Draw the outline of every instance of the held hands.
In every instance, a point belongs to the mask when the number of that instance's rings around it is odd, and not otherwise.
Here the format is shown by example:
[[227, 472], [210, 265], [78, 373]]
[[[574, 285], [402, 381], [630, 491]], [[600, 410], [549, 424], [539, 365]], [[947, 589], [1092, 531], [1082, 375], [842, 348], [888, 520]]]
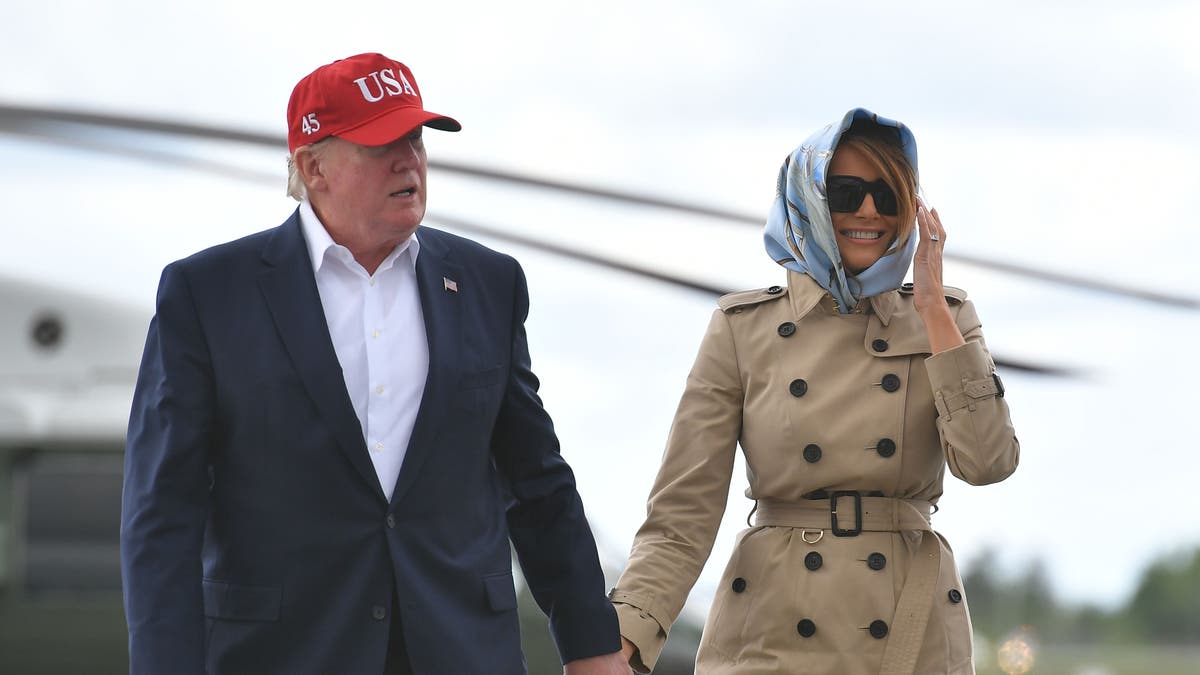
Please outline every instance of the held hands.
[[622, 647], [621, 654], [627, 664], [629, 663], [633, 656], [637, 651], [637, 647], [631, 642], [629, 640], [622, 636]]
[[917, 216], [919, 242], [913, 259], [914, 289], [914, 306], [925, 325], [931, 348], [934, 354], [965, 344], [963, 337], [955, 323], [944, 294], [944, 288], [942, 280], [943, 262], [942, 250], [945, 243], [946, 233], [936, 209], [928, 209], [924, 201], [918, 198], [919, 204]]
[[611, 654], [574, 660], [564, 665], [563, 675], [633, 675], [623, 648], [622, 652], [615, 652]]

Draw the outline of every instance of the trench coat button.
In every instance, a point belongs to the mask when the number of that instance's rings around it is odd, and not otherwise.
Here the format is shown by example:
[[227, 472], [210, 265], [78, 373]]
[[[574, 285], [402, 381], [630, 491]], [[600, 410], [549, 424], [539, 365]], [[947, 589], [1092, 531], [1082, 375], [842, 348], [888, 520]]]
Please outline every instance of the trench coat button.
[[811, 571], [814, 571], [818, 569], [822, 566], [823, 560], [821, 554], [815, 551], [807, 554], [804, 562], [807, 569]]
[[888, 392], [895, 392], [901, 387], [901, 380], [897, 375], [888, 373], [882, 379], [881, 384], [883, 389]]
[[396, 526], [396, 520], [393, 514], [389, 513], [386, 517], [386, 524], [389, 529], [394, 529]]
[[793, 322], [785, 322], [780, 324], [777, 330], [778, 334], [783, 337], [789, 337], [795, 333], [796, 327]]
[[792, 395], [796, 397], [800, 397], [804, 396], [808, 388], [806, 381], [802, 379], [796, 379], [791, 382], [789, 386], [789, 390]]
[[886, 565], [886, 557], [884, 554], [877, 552], [872, 552], [867, 559], [867, 564], [870, 569], [878, 571], [883, 569]]
[[889, 629], [888, 624], [882, 620], [875, 620], [870, 624], [869, 629], [871, 636], [877, 639], [882, 639], [887, 636]]
[[822, 451], [818, 445], [814, 444], [808, 444], [803, 451], [803, 456], [806, 461], [810, 463], [815, 463], [821, 459]]
[[371, 615], [374, 620], [380, 621], [386, 618], [386, 609], [381, 605], [376, 605], [372, 607]]
[[962, 595], [960, 591], [956, 589], [952, 589], [948, 592], [948, 596], [951, 603], [957, 604], [962, 601]]
[[877, 453], [882, 457], [887, 458], [894, 455], [896, 450], [896, 444], [892, 439], [884, 438], [877, 442], [876, 449]]
[[881, 353], [887, 351], [889, 347], [888, 341], [884, 339], [876, 339], [872, 341], [872, 348], [875, 352], [879, 352]]
[[813, 636], [816, 631], [815, 623], [809, 619], [803, 619], [797, 623], [797, 630], [800, 636], [806, 638]]
[[769, 295], [775, 295], [782, 292], [782, 286], [774, 285], [765, 290]]
[[746, 586], [746, 582], [743, 578], [739, 577], [734, 579], [731, 585], [732, 589], [736, 593], [741, 593], [745, 590]]

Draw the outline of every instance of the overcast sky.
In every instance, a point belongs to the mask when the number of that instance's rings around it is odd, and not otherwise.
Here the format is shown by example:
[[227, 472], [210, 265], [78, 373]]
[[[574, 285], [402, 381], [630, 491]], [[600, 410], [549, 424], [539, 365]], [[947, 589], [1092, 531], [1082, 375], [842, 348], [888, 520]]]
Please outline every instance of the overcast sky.
[[[283, 133], [286, 100], [295, 81], [320, 64], [361, 51], [381, 51], [412, 66], [428, 107], [461, 120], [462, 134], [428, 134], [430, 155], [766, 213], [780, 160], [810, 132], [860, 105], [909, 124], [918, 139], [923, 183], [947, 223], [949, 249], [1200, 297], [1194, 271], [1200, 74], [1200, 7], [1193, 3], [1055, 2], [972, 3], [954, 2], [872, 3], [730, 2], [481, 3], [88, 1], [8, 4], [0, 31], [0, 101], [79, 107]], [[1078, 368], [1087, 376], [1069, 380], [1010, 375], [1009, 398], [1025, 452], [1019, 473], [1001, 485], [974, 490], [947, 478], [947, 494], [934, 525], [947, 534], [963, 562], [991, 546], [1009, 567], [1044, 557], [1056, 590], [1069, 598], [1119, 603], [1149, 559], [1200, 541], [1195, 383], [1200, 377], [1190, 342], [1200, 331], [1198, 315], [1030, 282], [951, 264], [945, 276], [975, 298], [994, 352]], [[492, 241], [519, 256], [528, 270], [534, 299], [530, 327], [535, 363], [590, 511], [609, 550], [623, 555], [637, 526], [676, 401], [714, 299], [580, 266]], [[0, 193], [7, 215], [0, 271], [121, 299], [148, 310], [161, 266], [197, 248], [277, 224], [294, 206], [283, 195], [282, 154], [208, 145], [187, 150], [280, 176], [278, 187], [0, 137]], [[776, 284], [783, 273], [764, 258], [756, 229], [506, 189], [433, 173], [429, 213], [468, 218], [740, 288]], [[716, 578], [747, 503], [735, 500], [705, 584]]]

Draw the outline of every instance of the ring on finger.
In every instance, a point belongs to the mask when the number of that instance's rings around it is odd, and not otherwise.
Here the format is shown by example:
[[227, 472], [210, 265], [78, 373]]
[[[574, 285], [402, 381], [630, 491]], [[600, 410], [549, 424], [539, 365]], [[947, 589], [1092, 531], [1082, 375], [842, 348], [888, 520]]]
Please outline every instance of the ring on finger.
[[932, 242], [936, 243], [940, 241], [940, 239], [939, 235], [935, 234], [931, 234], [928, 239]]

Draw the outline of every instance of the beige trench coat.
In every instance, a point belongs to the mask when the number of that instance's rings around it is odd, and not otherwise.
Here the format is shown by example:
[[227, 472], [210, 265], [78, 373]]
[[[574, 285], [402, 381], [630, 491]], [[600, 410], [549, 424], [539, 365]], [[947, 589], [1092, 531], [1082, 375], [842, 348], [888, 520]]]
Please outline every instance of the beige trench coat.
[[[890, 641], [893, 647], [888, 672], [973, 673], [970, 619], [951, 548], [928, 528], [928, 512], [941, 495], [944, 468], [971, 484], [988, 484], [1007, 478], [1018, 464], [1019, 447], [975, 310], [962, 291], [947, 287], [948, 302], [967, 344], [933, 356], [909, 287], [873, 297], [853, 314], [838, 314], [832, 298], [809, 277], [789, 271], [788, 286], [726, 295], [712, 318], [675, 417], [660, 470], [648, 502], [648, 517], [635, 538], [629, 564], [612, 592], [624, 636], [638, 647], [642, 673], [652, 667], [711, 549], [725, 506], [738, 442], [747, 458], [748, 497], [757, 501], [757, 525], [741, 532], [710, 611], [697, 659], [697, 674], [879, 674]], [[829, 498], [811, 498], [841, 490], [860, 494], [838, 496], [835, 517]], [[901, 598], [910, 576], [908, 599]]]

